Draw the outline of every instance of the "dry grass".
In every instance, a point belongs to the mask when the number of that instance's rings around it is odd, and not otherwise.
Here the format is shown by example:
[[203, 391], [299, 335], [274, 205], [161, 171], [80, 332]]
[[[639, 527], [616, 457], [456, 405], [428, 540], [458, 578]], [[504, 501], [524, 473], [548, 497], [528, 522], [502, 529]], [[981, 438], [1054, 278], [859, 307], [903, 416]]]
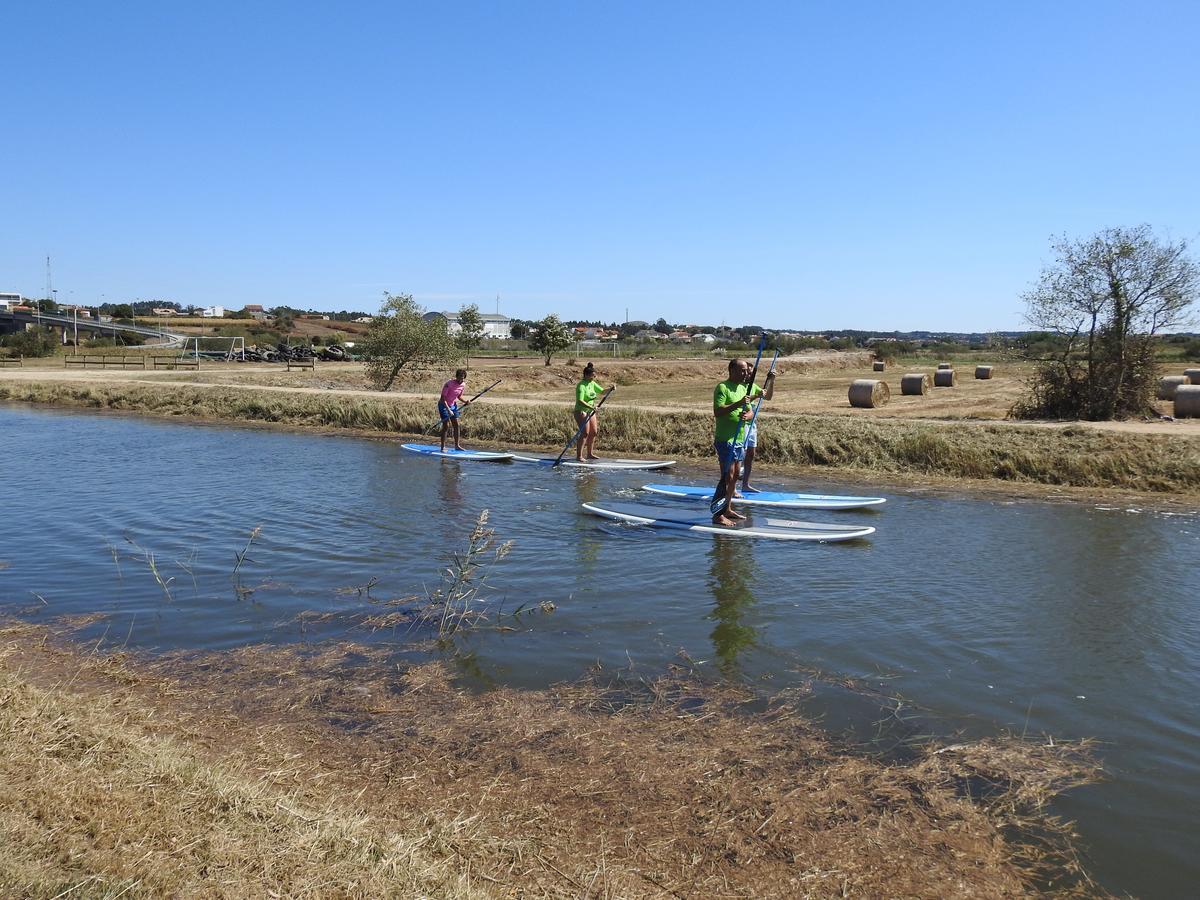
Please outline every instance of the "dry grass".
[[[929, 476], [1175, 494], [1200, 492], [1200, 442], [1184, 437], [1094, 430], [1085, 426], [1052, 429], [981, 423], [955, 425], [849, 416], [775, 415], [760, 435], [759, 463], [783, 467], [822, 467], [886, 477]], [[177, 386], [171, 388], [127, 385], [95, 386], [66, 383], [9, 382], [0, 385], [0, 399], [5, 399], [235, 421], [244, 420], [419, 436], [432, 419], [428, 402], [382, 396], [376, 399], [327, 395]], [[637, 407], [606, 407], [601, 432], [605, 451], [710, 461], [711, 417], [702, 412], [653, 412]], [[559, 447], [569, 434], [569, 419], [560, 406], [481, 404], [463, 420], [469, 441], [543, 448]]]
[[371, 896], [457, 895], [631, 897], [698, 896], [1023, 896], [1034, 890], [1097, 893], [1076, 867], [1064, 828], [1039, 812], [1048, 795], [1095, 776], [1082, 748], [1003, 741], [925, 749], [910, 764], [888, 763], [838, 748], [786, 706], [751, 713], [746, 695], [677, 675], [646, 681], [590, 682], [531, 692], [502, 689], [480, 696], [457, 689], [439, 664], [397, 670], [382, 650], [344, 644], [307, 652], [260, 648], [147, 662], [94, 656], [57, 646], [32, 626], [11, 626], [0, 669], [0, 885], [13, 894], [49, 897], [71, 886], [84, 895]]

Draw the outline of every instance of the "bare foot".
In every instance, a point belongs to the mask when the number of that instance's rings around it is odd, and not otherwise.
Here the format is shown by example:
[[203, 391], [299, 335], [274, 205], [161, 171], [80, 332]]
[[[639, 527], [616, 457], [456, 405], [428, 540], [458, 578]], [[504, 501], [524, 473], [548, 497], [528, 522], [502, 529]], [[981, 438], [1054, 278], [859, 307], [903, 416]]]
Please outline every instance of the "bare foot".
[[592, 454], [587, 457], [588, 460], [599, 460], [603, 457], [601, 457], [597, 455]]
[[731, 510], [726, 511], [726, 516], [727, 516], [735, 520], [744, 521], [747, 517], [744, 515]]
[[465, 452], [463, 447], [459, 445], [456, 445], [454, 449], [457, 451], [461, 452]]
[[724, 527], [732, 527], [737, 524], [735, 520], [725, 517], [727, 516], [715, 516], [712, 521], [713, 525]]
[[746, 493], [759, 493], [762, 491], [755, 487], [753, 487], [747, 484], [743, 484], [742, 491]]

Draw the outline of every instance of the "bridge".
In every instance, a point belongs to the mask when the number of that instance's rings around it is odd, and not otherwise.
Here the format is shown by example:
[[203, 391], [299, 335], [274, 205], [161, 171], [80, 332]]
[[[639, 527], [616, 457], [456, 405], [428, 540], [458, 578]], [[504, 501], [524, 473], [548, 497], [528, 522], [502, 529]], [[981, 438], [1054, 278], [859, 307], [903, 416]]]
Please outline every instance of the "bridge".
[[25, 330], [26, 325], [37, 325], [62, 329], [65, 333], [77, 330], [90, 332], [95, 336], [115, 336], [119, 334], [135, 335], [144, 339], [149, 343], [166, 348], [183, 346], [185, 335], [148, 327], [114, 322], [101, 322], [88, 318], [19, 311], [15, 312], [0, 310], [0, 334], [11, 334]]

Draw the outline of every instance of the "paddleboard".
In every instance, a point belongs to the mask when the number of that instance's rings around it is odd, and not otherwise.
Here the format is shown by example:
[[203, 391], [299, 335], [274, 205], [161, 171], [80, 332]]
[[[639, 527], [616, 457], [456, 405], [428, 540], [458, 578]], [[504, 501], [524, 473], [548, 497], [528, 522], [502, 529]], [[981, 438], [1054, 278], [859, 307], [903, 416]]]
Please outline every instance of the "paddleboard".
[[833, 542], [853, 540], [871, 535], [877, 529], [867, 526], [855, 527], [770, 518], [757, 520], [732, 527], [722, 527], [711, 524], [711, 515], [704, 513], [677, 512], [672, 509], [643, 504], [610, 503], [602, 507], [591, 503], [581, 505], [584, 510], [598, 516], [634, 524], [712, 534], [722, 534], [739, 537], [784, 540]]
[[[794, 493], [761, 491], [757, 493], [749, 493], [735, 500], [736, 505], [755, 505], [782, 508], [802, 508], [832, 510], [850, 510], [880, 505], [886, 502], [885, 498]], [[679, 500], [711, 501], [713, 488], [705, 486], [662, 484], [648, 484], [642, 486], [642, 490]]]
[[[598, 460], [578, 462], [574, 457], [565, 457], [559, 465], [566, 467], [605, 470], [649, 470], [664, 469], [675, 465], [675, 461], [605, 458]], [[557, 457], [553, 456], [546, 457], [536, 456], [513, 455], [514, 461], [551, 465], [555, 463]]]
[[495, 461], [510, 460], [514, 458], [512, 453], [471, 450], [456, 450], [452, 448], [442, 451], [439, 446], [406, 443], [401, 445], [402, 449], [416, 453], [431, 456], [464, 460], [487, 461]]

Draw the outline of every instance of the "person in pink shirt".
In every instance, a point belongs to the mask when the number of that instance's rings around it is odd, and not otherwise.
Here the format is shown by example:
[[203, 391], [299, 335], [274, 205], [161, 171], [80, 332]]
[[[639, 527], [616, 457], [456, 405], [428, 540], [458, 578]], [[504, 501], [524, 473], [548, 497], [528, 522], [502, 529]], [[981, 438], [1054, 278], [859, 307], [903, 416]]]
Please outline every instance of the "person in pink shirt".
[[[459, 401], [466, 388], [467, 370], [461, 368], [456, 370], [455, 377], [444, 384], [438, 403], [438, 410], [442, 422], [441, 433], [441, 451], [445, 452], [445, 446], [448, 430], [452, 425], [453, 433], [454, 449], [462, 451], [458, 418], [460, 412]], [[471, 401], [467, 400], [462, 402], [462, 407], [468, 406]]]

